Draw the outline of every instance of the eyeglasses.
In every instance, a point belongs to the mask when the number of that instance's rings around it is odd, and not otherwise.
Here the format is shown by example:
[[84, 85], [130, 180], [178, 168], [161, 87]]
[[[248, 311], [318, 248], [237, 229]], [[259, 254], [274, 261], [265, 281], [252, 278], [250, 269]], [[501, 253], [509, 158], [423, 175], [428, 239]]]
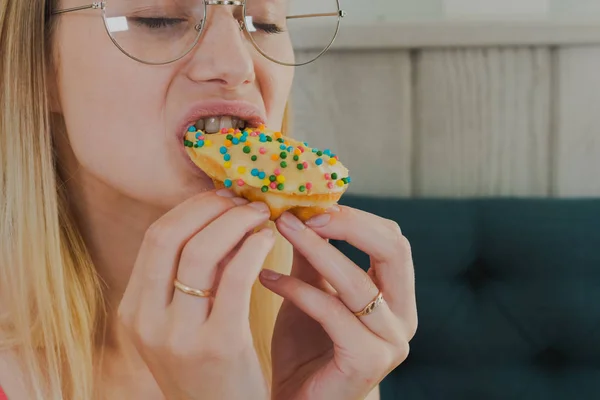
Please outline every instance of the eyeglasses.
[[221, 5], [239, 7], [236, 18], [242, 31], [256, 50], [270, 61], [286, 66], [299, 66], [311, 63], [327, 52], [337, 37], [341, 20], [346, 14], [340, 7], [339, 0], [320, 0], [311, 5], [305, 0], [246, 0], [242, 1], [188, 0], [159, 1], [154, 0], [107, 0], [82, 6], [51, 11], [54, 15], [89, 9], [100, 10], [107, 33], [114, 44], [127, 56], [141, 63], [153, 65], [162, 65], [174, 62], [189, 54], [198, 42], [206, 25], [207, 7]]

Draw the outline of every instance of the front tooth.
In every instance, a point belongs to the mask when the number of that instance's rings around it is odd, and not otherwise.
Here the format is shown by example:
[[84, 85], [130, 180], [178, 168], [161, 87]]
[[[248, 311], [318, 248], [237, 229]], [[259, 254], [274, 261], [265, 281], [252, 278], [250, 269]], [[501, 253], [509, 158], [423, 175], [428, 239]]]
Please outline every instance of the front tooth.
[[199, 120], [198, 120], [195, 125], [195, 128], [199, 130], [204, 130], [205, 126], [205, 120], [203, 119]]
[[206, 119], [205, 124], [205, 132], [208, 133], [216, 133], [219, 131], [220, 123], [220, 119], [216, 117], [211, 117]]
[[222, 116], [220, 119], [220, 129], [224, 129], [222, 128], [228, 129], [232, 128], [232, 117], [228, 116]]
[[239, 125], [239, 118], [235, 117], [231, 117], [231, 127], [234, 129], [238, 129]]

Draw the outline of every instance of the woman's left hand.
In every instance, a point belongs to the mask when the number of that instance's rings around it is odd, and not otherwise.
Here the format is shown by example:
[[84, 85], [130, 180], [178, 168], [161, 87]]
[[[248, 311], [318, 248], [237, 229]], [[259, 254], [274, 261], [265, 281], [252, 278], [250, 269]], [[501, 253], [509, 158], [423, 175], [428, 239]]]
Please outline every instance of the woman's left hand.
[[[417, 330], [417, 317], [412, 257], [409, 244], [396, 223], [359, 210], [346, 207], [337, 207], [332, 211], [316, 217], [305, 224], [287, 212], [277, 222], [278, 229], [294, 248], [294, 262], [291, 276], [275, 275], [268, 279], [269, 271], [264, 271], [260, 278], [263, 285], [284, 298], [275, 326], [272, 351], [273, 365], [273, 399], [298, 400], [364, 400], [388, 374], [408, 357], [409, 343]], [[371, 264], [368, 274], [329, 243], [328, 239], [343, 240], [370, 255]], [[384, 300], [371, 314], [360, 316], [355, 315], [377, 297], [381, 289]]]

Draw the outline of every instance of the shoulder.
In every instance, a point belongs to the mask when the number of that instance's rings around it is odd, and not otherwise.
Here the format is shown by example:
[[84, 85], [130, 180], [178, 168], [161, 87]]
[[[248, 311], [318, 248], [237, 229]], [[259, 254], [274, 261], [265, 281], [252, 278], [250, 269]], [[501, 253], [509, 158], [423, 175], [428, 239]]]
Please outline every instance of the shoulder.
[[[28, 394], [24, 382], [24, 376], [15, 352], [8, 350], [0, 351], [0, 400], [28, 398]], [[4, 398], [1, 394], [2, 390], [4, 393]]]

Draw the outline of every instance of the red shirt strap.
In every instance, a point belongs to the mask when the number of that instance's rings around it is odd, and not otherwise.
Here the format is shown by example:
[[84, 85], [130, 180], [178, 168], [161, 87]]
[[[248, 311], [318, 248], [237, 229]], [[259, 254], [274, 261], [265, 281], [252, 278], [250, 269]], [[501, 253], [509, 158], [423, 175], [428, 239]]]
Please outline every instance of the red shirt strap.
[[8, 400], [8, 398], [4, 392], [1, 386], [0, 389], [0, 400]]

